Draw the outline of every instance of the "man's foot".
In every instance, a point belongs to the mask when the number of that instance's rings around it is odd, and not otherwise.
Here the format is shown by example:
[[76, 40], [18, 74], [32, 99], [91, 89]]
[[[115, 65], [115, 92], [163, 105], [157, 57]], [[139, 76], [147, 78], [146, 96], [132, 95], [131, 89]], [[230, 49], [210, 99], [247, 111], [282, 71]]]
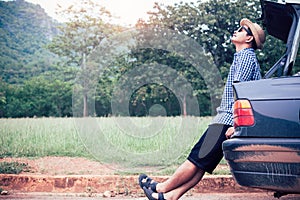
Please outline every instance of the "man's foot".
[[148, 189], [150, 188], [153, 192], [157, 192], [156, 189], [157, 182], [154, 181], [149, 177], [145, 174], [141, 174], [139, 177], [139, 184], [142, 189], [144, 188], [144, 187]]
[[144, 192], [148, 199], [151, 200], [165, 200], [163, 193], [156, 193], [150, 189], [149, 189], [145, 187], [143, 187]]

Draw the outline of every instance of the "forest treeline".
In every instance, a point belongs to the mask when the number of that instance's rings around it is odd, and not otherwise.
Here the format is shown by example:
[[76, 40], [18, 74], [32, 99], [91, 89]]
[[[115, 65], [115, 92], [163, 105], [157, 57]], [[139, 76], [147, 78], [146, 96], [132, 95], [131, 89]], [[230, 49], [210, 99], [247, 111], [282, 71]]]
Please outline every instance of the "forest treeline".
[[[188, 115], [205, 116], [214, 115], [215, 109], [221, 97], [221, 93], [235, 50], [230, 41], [230, 36], [238, 28], [240, 19], [245, 17], [260, 23], [261, 8], [259, 0], [246, 1], [242, 0], [212, 0], [194, 3], [182, 3], [166, 6], [158, 3], [154, 4], [147, 21], [139, 20], [133, 29], [110, 23], [113, 16], [105, 8], [91, 0], [82, 0], [79, 4], [60, 10], [60, 14], [66, 18], [66, 22], [58, 22], [47, 15], [39, 5], [32, 4], [22, 0], [15, 1], [0, 1], [0, 117], [11, 118], [23, 117], [108, 116], [155, 116], [160, 115], [167, 116]], [[256, 52], [261, 66], [262, 75], [280, 58], [285, 49], [285, 44], [268, 35], [264, 50]], [[192, 63], [177, 52], [198, 52], [197, 48], [193, 51], [191, 44], [195, 44], [204, 48], [204, 52], [197, 58], [189, 58], [197, 61]], [[196, 66], [200, 64], [215, 66], [221, 81], [210, 87], [217, 72], [209, 69], [200, 73]], [[157, 38], [160, 34], [164, 36], [170, 30], [174, 36], [169, 44], [162, 44], [164, 39]], [[155, 48], [147, 45], [147, 41], [155, 39]], [[178, 50], [173, 51], [168, 50], [169, 46]]]

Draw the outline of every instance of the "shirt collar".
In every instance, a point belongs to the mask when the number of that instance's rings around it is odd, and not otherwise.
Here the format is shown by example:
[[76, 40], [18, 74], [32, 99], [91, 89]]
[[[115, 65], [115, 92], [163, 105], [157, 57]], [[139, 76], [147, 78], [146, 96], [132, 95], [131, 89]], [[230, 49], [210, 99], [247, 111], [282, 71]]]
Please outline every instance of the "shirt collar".
[[234, 55], [238, 55], [246, 51], [250, 51], [254, 52], [254, 49], [252, 48], [245, 48], [235, 53]]

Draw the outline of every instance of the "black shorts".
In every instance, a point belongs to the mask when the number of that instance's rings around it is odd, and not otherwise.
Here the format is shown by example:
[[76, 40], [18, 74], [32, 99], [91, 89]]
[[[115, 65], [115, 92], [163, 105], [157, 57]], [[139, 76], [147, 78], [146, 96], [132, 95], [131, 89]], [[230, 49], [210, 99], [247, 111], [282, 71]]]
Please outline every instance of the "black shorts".
[[232, 126], [220, 124], [213, 124], [208, 126], [208, 128], [203, 135], [195, 145], [191, 151], [191, 152], [188, 157], [188, 160], [194, 164], [199, 168], [209, 173], [212, 173], [221, 160], [223, 156], [222, 144], [226, 139], [225, 132], [226, 134], [227, 129], [231, 127]]

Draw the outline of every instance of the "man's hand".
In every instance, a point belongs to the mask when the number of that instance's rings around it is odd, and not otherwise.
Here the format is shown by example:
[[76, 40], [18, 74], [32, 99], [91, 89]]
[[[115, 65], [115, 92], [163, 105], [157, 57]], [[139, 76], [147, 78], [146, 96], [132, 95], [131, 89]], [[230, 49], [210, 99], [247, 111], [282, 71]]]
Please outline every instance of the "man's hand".
[[225, 134], [226, 138], [229, 139], [230, 139], [234, 132], [234, 127], [229, 127], [231, 128], [228, 128]]

